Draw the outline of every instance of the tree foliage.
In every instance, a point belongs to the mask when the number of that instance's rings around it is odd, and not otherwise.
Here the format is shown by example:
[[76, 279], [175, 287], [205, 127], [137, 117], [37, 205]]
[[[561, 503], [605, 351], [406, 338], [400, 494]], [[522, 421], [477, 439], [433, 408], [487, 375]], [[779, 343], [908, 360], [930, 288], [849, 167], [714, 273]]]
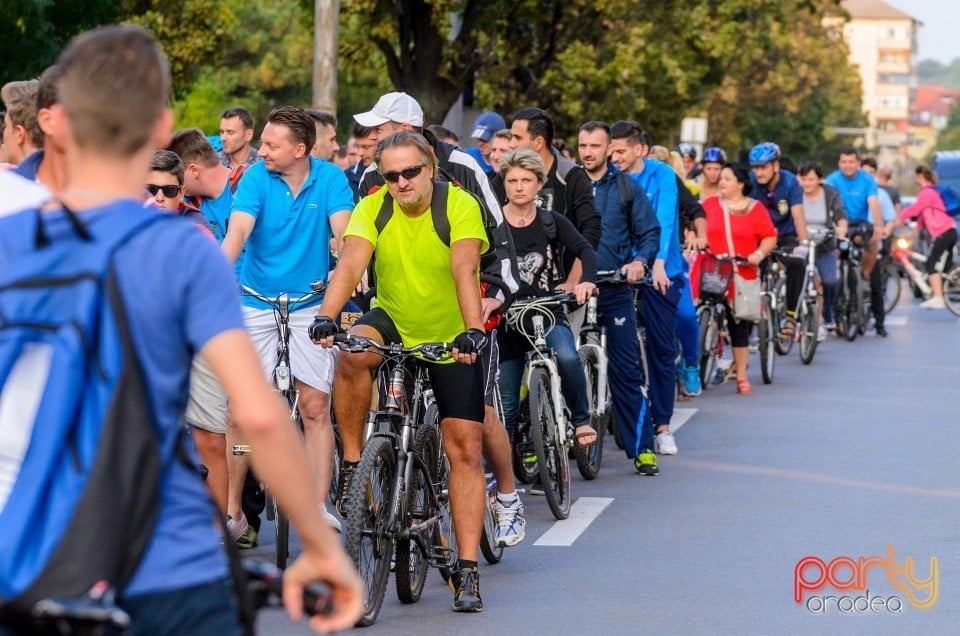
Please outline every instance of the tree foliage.
[[936, 146], [935, 150], [960, 150], [960, 104], [952, 110], [948, 119], [947, 126], [938, 134]]
[[921, 61], [917, 67], [917, 75], [919, 84], [939, 86], [950, 89], [960, 90], [960, 58], [957, 58], [947, 65], [931, 59]]

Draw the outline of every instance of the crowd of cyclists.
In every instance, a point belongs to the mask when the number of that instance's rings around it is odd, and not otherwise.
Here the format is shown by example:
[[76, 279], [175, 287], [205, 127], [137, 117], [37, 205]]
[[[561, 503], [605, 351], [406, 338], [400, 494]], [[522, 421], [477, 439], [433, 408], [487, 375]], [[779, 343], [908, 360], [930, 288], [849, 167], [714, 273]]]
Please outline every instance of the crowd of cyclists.
[[[587, 121], [579, 128], [575, 148], [564, 147], [546, 110], [524, 107], [506, 120], [498, 113], [483, 112], [470, 134], [476, 146], [464, 151], [453, 133], [427, 124], [415, 98], [396, 92], [383, 95], [369, 111], [354, 115], [349, 141], [336, 143], [336, 119], [331, 114], [284, 105], [270, 112], [255, 148], [253, 117], [241, 107], [224, 110], [216, 137], [195, 129], [178, 130], [153, 153], [139, 202], [188, 218], [221, 249], [239, 284], [258, 293], [242, 295], [242, 320], [267, 378], [276, 384], [278, 333], [273, 306], [262, 299], [304, 295], [322, 281], [324, 293], [290, 311], [289, 360], [312, 482], [321, 513], [326, 525], [339, 533], [354, 520], [345, 516], [351, 480], [363, 453], [365, 421], [379, 387], [374, 381], [382, 358], [371, 351], [337, 351], [336, 340], [342, 331], [383, 344], [449, 343], [449, 358], [426, 364], [441, 424], [458, 558], [450, 576], [454, 612], [482, 611], [477, 558], [486, 493], [484, 467], [497, 478], [495, 543], [506, 548], [525, 540], [525, 518], [514, 475], [516, 423], [524, 396], [524, 365], [531, 344], [507, 318], [511, 301], [569, 293], [567, 308], [554, 307], [545, 344], [554, 350], [573, 443], [580, 448], [603, 442], [594, 422], [578, 344], [586, 300], [596, 295], [600, 323], [606, 334], [610, 399], [619, 441], [639, 475], [656, 476], [662, 467], [657, 457], [680, 452], [670, 427], [676, 401], [696, 398], [710, 384], [733, 380], [740, 396], [752, 393], [748, 364], [754, 318], [747, 295], [760, 293], [760, 271], [779, 258], [786, 271], [785, 311], [778, 337], [794, 338], [808, 250], [814, 246], [822, 301], [817, 340], [825, 341], [836, 328], [838, 253], [852, 243], [859, 245], [876, 336], [887, 337], [878, 262], [895, 226], [916, 218], [934, 239], [927, 265], [934, 296], [922, 307], [943, 308], [941, 274], [948, 270], [958, 235], [935, 188], [936, 175], [926, 167], [917, 168], [920, 197], [905, 209], [887, 171], [852, 148], [843, 149], [831, 174], [815, 162], [792, 163], [772, 141], [757, 144], [736, 163], [722, 148], [681, 145], [674, 151], [653, 144], [652, 134], [635, 121]], [[249, 441], [250, 428], [219, 377], [223, 366], [198, 353], [193, 358], [186, 415], [215, 502], [227, 518], [228, 539], [242, 549], [257, 546], [264, 503], [261, 481], [233, 446]], [[26, 182], [42, 185], [45, 192], [27, 204], [7, 196], [6, 207], [89, 197], [68, 175], [73, 132], [56, 125], [64, 68], [55, 65], [40, 78], [4, 85], [5, 112], [1, 161]], [[702, 374], [698, 298], [705, 257], [736, 257], [739, 265], [727, 291], [726, 339], [733, 359], [715, 378]], [[545, 485], [535, 482], [529, 492], [540, 495]], [[293, 519], [310, 527], [305, 513]]]

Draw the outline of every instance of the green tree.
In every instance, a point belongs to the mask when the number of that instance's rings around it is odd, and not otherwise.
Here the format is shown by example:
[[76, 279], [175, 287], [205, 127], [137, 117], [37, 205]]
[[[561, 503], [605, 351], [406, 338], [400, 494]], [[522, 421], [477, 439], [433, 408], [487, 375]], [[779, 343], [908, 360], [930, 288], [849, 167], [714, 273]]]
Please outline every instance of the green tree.
[[1, 0], [0, 5], [0, 85], [12, 80], [19, 80], [37, 77], [53, 62], [72, 37], [92, 27], [118, 20], [121, 0]]

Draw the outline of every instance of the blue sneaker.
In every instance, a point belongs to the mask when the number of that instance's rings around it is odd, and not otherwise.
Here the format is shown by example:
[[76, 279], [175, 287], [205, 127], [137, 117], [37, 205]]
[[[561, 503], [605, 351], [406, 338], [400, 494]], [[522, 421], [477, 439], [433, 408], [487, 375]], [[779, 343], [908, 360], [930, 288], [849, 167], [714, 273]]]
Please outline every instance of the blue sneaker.
[[702, 391], [700, 376], [700, 365], [685, 366], [683, 370], [683, 384], [684, 394], [690, 397], [699, 396]]

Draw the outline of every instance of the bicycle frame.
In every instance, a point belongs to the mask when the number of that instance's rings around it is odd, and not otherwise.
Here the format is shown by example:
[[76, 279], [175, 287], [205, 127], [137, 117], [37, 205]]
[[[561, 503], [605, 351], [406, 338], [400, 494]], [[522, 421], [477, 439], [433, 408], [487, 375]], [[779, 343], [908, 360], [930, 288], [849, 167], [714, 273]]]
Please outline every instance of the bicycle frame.
[[921, 291], [925, 299], [932, 295], [932, 290], [928, 282], [928, 274], [914, 266], [913, 261], [920, 263], [927, 263], [927, 258], [925, 255], [910, 249], [910, 240], [904, 237], [900, 237], [893, 242], [890, 256], [900, 264], [903, 269], [914, 283]]
[[561, 389], [561, 381], [555, 358], [555, 354], [552, 348], [548, 347], [545, 338], [544, 319], [543, 315], [535, 315], [531, 317], [534, 328], [534, 347], [527, 355], [527, 363], [524, 373], [524, 385], [528, 387], [534, 368], [545, 368], [550, 375], [551, 381], [551, 396], [554, 408], [554, 414], [557, 425], [557, 433], [558, 441], [561, 446], [567, 446], [567, 429], [568, 421], [567, 412]]

